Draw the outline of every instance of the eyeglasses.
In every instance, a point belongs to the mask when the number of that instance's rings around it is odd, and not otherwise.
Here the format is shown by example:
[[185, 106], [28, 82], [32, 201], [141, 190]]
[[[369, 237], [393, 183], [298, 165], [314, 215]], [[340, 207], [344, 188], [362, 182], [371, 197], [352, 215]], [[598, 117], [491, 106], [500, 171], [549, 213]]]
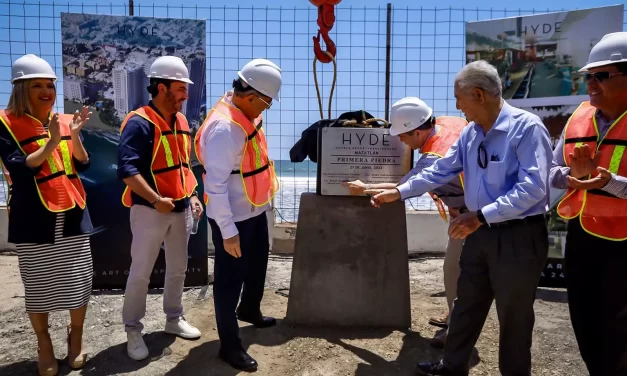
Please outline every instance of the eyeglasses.
[[266, 106], [266, 109], [270, 109], [272, 105], [272, 102], [269, 103], [264, 100], [264, 99], [259, 96], [257, 96], [259, 100], [260, 99]]
[[624, 73], [620, 72], [616, 73], [604, 72], [595, 72], [593, 73], [585, 73], [585, 80], [588, 81], [594, 78], [595, 81], [600, 83], [605, 81], [611, 78], [611, 77], [624, 75]]
[[477, 162], [480, 168], [484, 169], [487, 168], [488, 162], [488, 156], [487, 151], [484, 146], [483, 141], [479, 144], [477, 159]]

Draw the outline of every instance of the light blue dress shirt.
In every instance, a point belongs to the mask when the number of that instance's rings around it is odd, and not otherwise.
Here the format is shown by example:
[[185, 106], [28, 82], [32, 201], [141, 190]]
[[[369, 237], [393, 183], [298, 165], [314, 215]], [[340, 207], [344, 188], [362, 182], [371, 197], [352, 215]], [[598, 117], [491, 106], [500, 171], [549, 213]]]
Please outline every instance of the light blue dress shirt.
[[[472, 122], [463, 131], [458, 140], [451, 148], [445, 156], [398, 187], [402, 199], [421, 195], [449, 182], [463, 171], [465, 184], [465, 202], [470, 211], [481, 210], [488, 224], [522, 218], [547, 212], [549, 208], [549, 175], [552, 159], [552, 150], [549, 133], [539, 117], [531, 113], [511, 106], [504, 101], [501, 111], [493, 127], [485, 134], [481, 126]], [[478, 163], [478, 149], [482, 142], [487, 152], [487, 166], [484, 170]]]

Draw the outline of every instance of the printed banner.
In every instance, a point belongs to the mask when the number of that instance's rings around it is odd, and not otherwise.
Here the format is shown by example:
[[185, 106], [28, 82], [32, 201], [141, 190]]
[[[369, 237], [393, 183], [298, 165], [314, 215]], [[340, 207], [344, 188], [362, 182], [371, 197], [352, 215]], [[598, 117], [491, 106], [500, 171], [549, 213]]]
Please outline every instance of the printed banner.
[[587, 62], [590, 50], [606, 34], [623, 30], [623, 5], [588, 9], [472, 22], [466, 23], [466, 63], [478, 60], [485, 60], [498, 69], [503, 85], [503, 98], [513, 105], [520, 107], [578, 104], [588, 99], [586, 82], [583, 74], [578, 72]]
[[[131, 262], [130, 251], [132, 237], [129, 221], [129, 209], [122, 205], [121, 198], [125, 184], [117, 178], [117, 150], [121, 122], [129, 112], [147, 104], [150, 98], [147, 88], [149, 80], [147, 74], [152, 63], [158, 56], [171, 55], [180, 57], [187, 65], [193, 85], [189, 85], [189, 97], [182, 110], [189, 122], [193, 138], [206, 113], [206, 22], [201, 20], [136, 17], [62, 13], [61, 17], [64, 107], [66, 113], [73, 113], [86, 104], [94, 114], [82, 132], [86, 149], [91, 153], [91, 166], [81, 177], [87, 193], [89, 209], [93, 225], [102, 230], [91, 238], [94, 267], [94, 289], [124, 288]], [[204, 219], [199, 226], [198, 233], [190, 237], [188, 248], [188, 269], [185, 286], [206, 285], [208, 278], [208, 260], [207, 223]], [[165, 265], [163, 244], [150, 281], [151, 287], [162, 287], [164, 283]], [[202, 192], [201, 168], [194, 154], [192, 165], [199, 184], [198, 191]]]

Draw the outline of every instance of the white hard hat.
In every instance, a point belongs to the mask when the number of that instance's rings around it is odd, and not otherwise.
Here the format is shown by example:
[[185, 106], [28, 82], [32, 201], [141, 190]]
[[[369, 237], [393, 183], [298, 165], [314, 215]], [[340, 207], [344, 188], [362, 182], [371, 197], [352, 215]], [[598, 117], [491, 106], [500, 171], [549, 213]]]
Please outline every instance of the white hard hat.
[[390, 134], [394, 136], [411, 131], [421, 126], [431, 118], [433, 111], [425, 102], [416, 97], [405, 97], [392, 105], [390, 120], [391, 123]]
[[57, 77], [54, 71], [48, 62], [33, 54], [27, 54], [17, 59], [12, 66], [12, 75], [11, 84], [16, 81], [37, 78], [48, 78], [56, 81]]
[[259, 92], [280, 102], [279, 93], [282, 83], [281, 69], [277, 65], [270, 61], [265, 59], [255, 59], [247, 63], [238, 73], [238, 77]]
[[578, 71], [580, 72], [584, 72], [591, 68], [627, 62], [627, 32], [615, 32], [604, 35], [602, 39], [592, 48], [586, 65]]
[[194, 84], [189, 78], [189, 73], [186, 65], [179, 57], [173, 56], [160, 56], [151, 65], [149, 73], [146, 77], [160, 79], [180, 81], [191, 84]]

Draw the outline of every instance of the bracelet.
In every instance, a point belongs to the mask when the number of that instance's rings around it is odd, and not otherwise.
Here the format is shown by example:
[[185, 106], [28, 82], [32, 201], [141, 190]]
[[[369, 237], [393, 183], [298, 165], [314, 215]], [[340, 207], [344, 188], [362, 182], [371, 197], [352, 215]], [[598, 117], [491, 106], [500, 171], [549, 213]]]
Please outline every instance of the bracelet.
[[152, 206], [153, 204], [153, 206], [159, 201], [161, 197], [159, 195], [156, 200], [151, 203]]

